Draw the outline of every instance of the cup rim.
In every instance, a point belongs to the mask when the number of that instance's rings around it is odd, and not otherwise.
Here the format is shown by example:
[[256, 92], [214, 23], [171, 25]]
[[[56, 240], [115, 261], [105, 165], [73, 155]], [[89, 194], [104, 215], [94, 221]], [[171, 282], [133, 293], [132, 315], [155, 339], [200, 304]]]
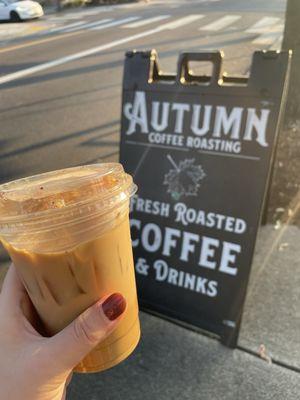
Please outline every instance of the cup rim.
[[[57, 172], [62, 177], [75, 171], [93, 170], [96, 172], [89, 174], [84, 174], [76, 178], [76, 183], [71, 188], [79, 188], [81, 183], [94, 183], [110, 175], [116, 177], [116, 185], [111, 187], [109, 190], [104, 190], [89, 197], [87, 194], [83, 199], [79, 199], [69, 204], [65, 204], [61, 207], [55, 208], [50, 207], [43, 210], [28, 212], [22, 212], [22, 205], [20, 201], [20, 209], [9, 215], [0, 212], [0, 234], [3, 229], [24, 224], [31, 227], [42, 220], [46, 222], [47, 218], [59, 218], [65, 216], [68, 220], [75, 219], [82, 214], [81, 209], [91, 207], [91, 209], [97, 208], [98, 212], [103, 214], [132, 197], [137, 192], [137, 186], [134, 184], [131, 176], [125, 172], [122, 165], [118, 163], [98, 163], [52, 171], [14, 180], [0, 185], [0, 211], [1, 209], [1, 201], [6, 202], [7, 193], [19, 195], [17, 194], [31, 181], [30, 187], [34, 190], [45, 180], [57, 176]], [[57, 184], [61, 181], [58, 179], [49, 180], [47, 184], [51, 188], [53, 182]], [[67, 189], [64, 193], [68, 193]]]

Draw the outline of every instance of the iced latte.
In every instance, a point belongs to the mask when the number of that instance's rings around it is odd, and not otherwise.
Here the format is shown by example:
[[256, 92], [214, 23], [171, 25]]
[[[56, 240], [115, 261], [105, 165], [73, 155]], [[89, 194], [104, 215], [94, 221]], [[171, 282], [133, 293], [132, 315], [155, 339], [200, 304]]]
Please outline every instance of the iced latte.
[[121, 322], [105, 341], [101, 342], [74, 370], [80, 372], [101, 371], [117, 364], [127, 357], [135, 348], [139, 340], [140, 332], [136, 291], [128, 215], [130, 197], [136, 190], [131, 177], [125, 173], [120, 164], [110, 163], [85, 166], [47, 173], [11, 182], [0, 186], [0, 236], [16, 267], [19, 275], [43, 323], [45, 331], [48, 335], [53, 335], [65, 327], [83, 311], [102, 297], [115, 292], [121, 293], [126, 299], [127, 307]]

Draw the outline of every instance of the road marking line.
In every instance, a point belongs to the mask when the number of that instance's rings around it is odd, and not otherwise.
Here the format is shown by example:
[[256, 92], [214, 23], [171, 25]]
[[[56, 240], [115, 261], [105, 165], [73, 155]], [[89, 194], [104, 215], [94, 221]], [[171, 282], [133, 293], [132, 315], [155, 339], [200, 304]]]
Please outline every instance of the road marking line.
[[269, 49], [270, 50], [281, 50], [283, 38], [283, 34], [279, 36], [272, 45]]
[[[25, 43], [9, 47], [0, 49], [0, 53], [3, 53], [13, 51], [19, 49], [24, 48], [49, 42], [56, 40], [65, 38], [71, 36], [77, 35], [82, 33], [83, 31], [79, 28], [83, 28], [85, 26], [81, 26], [77, 29], [71, 29], [67, 31], [63, 32], [57, 32], [60, 33], [64, 33], [61, 35], [38, 40], [34, 40], [30, 42]], [[102, 23], [108, 21], [110, 21], [110, 19], [106, 19], [108, 20], [102, 20]], [[97, 21], [99, 22], [95, 22], [95, 24], [99, 24], [101, 22]], [[3, 32], [3, 33], [7, 34], [7, 31]], [[48, 30], [45, 34], [49, 33], [49, 31]], [[42, 35], [39, 32], [38, 36]], [[0, 35], [1, 37], [1, 33], [0, 31]], [[59, 29], [61, 28], [56, 28]]]
[[283, 33], [284, 25], [278, 25], [273, 27], [269, 30], [269, 31], [262, 34], [252, 41], [253, 44], [266, 45], [270, 45], [277, 41]]
[[111, 19], [101, 19], [103, 20], [95, 21], [94, 21], [90, 23], [85, 23], [85, 25], [81, 25], [80, 27], [76, 27], [72, 28], [66, 30], [66, 32], [71, 32], [75, 31], [79, 29], [85, 29], [96, 26], [108, 23], [109, 22], [113, 20]]
[[269, 29], [280, 21], [280, 18], [274, 17], [265, 17], [261, 19], [256, 23], [245, 31], [248, 33], [263, 33], [268, 31]]
[[51, 30], [47, 30], [41, 33], [43, 35], [51, 33], [58, 32], [65, 30], [69, 28], [72, 28], [76, 26], [82, 25], [87, 22], [83, 21], [79, 21], [71, 24], [65, 25], [60, 27], [49, 29]]
[[28, 27], [28, 29], [29, 35], [33, 33], [37, 33], [41, 31], [44, 31], [45, 29], [45, 27], [40, 25], [36, 25], [38, 26], [34, 26]]
[[93, 27], [91, 28], [87, 28], [90, 30], [101, 30], [107, 28], [113, 27], [116, 26], [121, 25], [128, 22], [134, 21], [140, 18], [141, 17], [133, 16], [135, 17], [130, 17], [115, 21], [102, 25]]
[[[104, 51], [127, 43], [136, 40], [161, 32], [164, 28], [162, 26], [147, 31], [116, 40], [106, 44], [95, 47], [76, 53], [63, 57], [44, 63], [9, 74], [0, 77], [0, 85], [9, 82], [49, 69], [73, 61], [95, 54], [99, 53]], [[80, 32], [73, 32], [75, 33], [70, 33], [70, 35], [74, 35]], [[48, 38], [51, 39], [57, 39], [55, 38]], [[64, 37], [67, 35], [65, 33]]]
[[232, 24], [241, 18], [241, 16], [239, 15], [229, 15], [222, 17], [211, 23], [206, 25], [199, 28], [199, 30], [216, 31], [218, 31]]
[[196, 14], [198, 15], [191, 15], [181, 18], [169, 23], [162, 25], [161, 28], [166, 29], [171, 29], [169, 30], [175, 29], [190, 23], [200, 19], [204, 17], [204, 15]]
[[83, 32], [79, 31], [78, 32], [66, 33], [62, 35], [58, 36], [50, 37], [44, 39], [36, 40], [22, 44], [17, 45], [6, 48], [0, 49], [0, 53], [3, 53], [13, 51], [19, 49], [28, 47], [41, 44], [44, 43], [49, 42], [60, 39], [63, 39], [70, 36], [74, 36], [79, 34]]
[[154, 17], [139, 21], [124, 25], [122, 28], [137, 28], [151, 23], [160, 21], [166, 19], [170, 17], [170, 15], [162, 15], [160, 16]]

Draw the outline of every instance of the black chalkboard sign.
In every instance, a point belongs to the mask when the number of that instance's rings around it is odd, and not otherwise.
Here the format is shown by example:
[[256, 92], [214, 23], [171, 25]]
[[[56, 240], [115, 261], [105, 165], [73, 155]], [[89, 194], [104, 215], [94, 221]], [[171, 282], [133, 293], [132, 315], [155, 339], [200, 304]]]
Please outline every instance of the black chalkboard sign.
[[[276, 145], [279, 123], [287, 87], [287, 79], [291, 55], [287, 52], [255, 52], [249, 79], [222, 75], [222, 52], [180, 54], [177, 75], [163, 74], [159, 69], [157, 53], [153, 50], [149, 52], [130, 52], [126, 54], [123, 87], [122, 122], [120, 161], [134, 178], [139, 188], [138, 195], [131, 200], [131, 227], [139, 298], [141, 307], [219, 335], [223, 343], [234, 348], [236, 344], [256, 238]], [[212, 76], [195, 76], [189, 67], [191, 62], [212, 62]]]

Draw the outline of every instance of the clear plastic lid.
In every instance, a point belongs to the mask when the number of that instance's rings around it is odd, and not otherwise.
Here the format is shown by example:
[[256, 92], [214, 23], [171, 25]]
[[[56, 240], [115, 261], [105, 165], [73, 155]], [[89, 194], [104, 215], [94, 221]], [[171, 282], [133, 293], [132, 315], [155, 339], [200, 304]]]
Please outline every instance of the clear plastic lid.
[[29, 177], [9, 182], [0, 186], [0, 235], [2, 236], [13, 231], [42, 231], [51, 229], [61, 225], [73, 224], [84, 219], [90, 218], [94, 215], [101, 215], [106, 214], [114, 208], [119, 207], [135, 193], [136, 187], [131, 176], [125, 173], [121, 164], [115, 163], [104, 163], [83, 166], [60, 170]]

